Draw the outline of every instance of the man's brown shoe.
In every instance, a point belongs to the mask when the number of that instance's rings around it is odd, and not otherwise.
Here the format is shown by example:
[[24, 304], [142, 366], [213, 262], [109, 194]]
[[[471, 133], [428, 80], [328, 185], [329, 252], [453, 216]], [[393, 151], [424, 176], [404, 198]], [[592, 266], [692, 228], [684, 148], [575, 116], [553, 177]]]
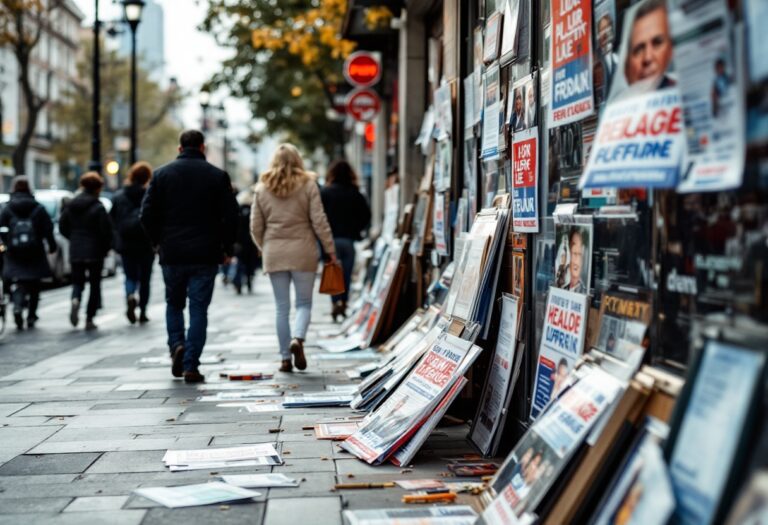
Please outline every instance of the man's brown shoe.
[[279, 369], [280, 372], [292, 372], [293, 370], [293, 366], [290, 359], [286, 359], [282, 360], [281, 365]]
[[305, 358], [302, 339], [294, 338], [292, 340], [289, 348], [293, 356], [294, 364], [298, 370], [305, 370], [307, 366], [306, 358]]
[[205, 382], [205, 377], [200, 373], [198, 369], [195, 369], [191, 371], [184, 371], [183, 375], [185, 383], [201, 383]]
[[183, 369], [184, 345], [177, 345], [174, 350], [172, 356], [172, 375], [178, 378], [184, 375]]

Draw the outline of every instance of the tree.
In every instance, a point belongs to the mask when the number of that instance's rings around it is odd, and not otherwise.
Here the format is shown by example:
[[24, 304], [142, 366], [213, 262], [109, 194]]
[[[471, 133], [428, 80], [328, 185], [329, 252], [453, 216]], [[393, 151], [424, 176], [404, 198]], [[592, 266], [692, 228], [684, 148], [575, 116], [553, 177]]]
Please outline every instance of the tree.
[[23, 124], [18, 143], [12, 154], [14, 170], [17, 175], [24, 174], [27, 151], [36, 127], [39, 114], [48, 102], [48, 94], [39, 93], [33, 86], [31, 75], [31, 66], [32, 53], [50, 23], [52, 13], [60, 4], [60, 0], [0, 0], [0, 47], [8, 46], [16, 58], [19, 68], [19, 83], [26, 112], [26, 118]]
[[[170, 120], [169, 111], [180, 101], [181, 93], [165, 90], [149, 78], [147, 71], [138, 66], [137, 71], [138, 103], [137, 108], [137, 129], [140, 160], [145, 160], [156, 166], [171, 160], [175, 153], [180, 129]], [[72, 162], [85, 167], [91, 155], [91, 108], [92, 98], [89, 84], [76, 84], [71, 91], [64, 94], [63, 101], [52, 106], [52, 120], [64, 130], [64, 138], [54, 143], [54, 154], [60, 163]], [[118, 56], [114, 50], [102, 54], [101, 71], [101, 114], [106, 124], [101, 127], [101, 141], [107, 148], [107, 155], [117, 159], [117, 152], [108, 150], [114, 146], [116, 137], [127, 136], [128, 130], [119, 131], [113, 130], [110, 124], [116, 103], [130, 101], [130, 61]], [[84, 49], [81, 60], [77, 65], [79, 78], [92, 78], [91, 48], [93, 44], [89, 38], [81, 44]]]
[[[266, 120], [266, 134], [281, 134], [310, 152], [320, 147], [329, 154], [338, 153], [343, 143], [343, 126], [337, 119], [329, 118], [328, 111], [332, 106], [336, 87], [343, 81], [342, 62], [354, 48], [355, 43], [341, 38], [339, 31], [347, 7], [346, 0], [209, 0], [209, 8], [201, 28], [213, 34], [219, 44], [233, 49], [234, 56], [222, 64], [222, 70], [211, 79], [208, 88], [226, 87], [233, 95], [248, 100], [254, 117]], [[259, 134], [253, 134], [251, 139], [258, 140]]]

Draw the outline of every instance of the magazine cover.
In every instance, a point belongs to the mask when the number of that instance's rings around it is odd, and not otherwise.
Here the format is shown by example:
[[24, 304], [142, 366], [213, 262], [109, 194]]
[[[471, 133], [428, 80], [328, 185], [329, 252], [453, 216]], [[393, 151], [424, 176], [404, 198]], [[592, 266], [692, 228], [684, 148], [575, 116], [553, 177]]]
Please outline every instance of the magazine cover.
[[596, 345], [597, 349], [628, 364], [632, 370], [636, 370], [639, 366], [647, 345], [646, 336], [651, 317], [650, 295], [646, 293], [635, 294], [614, 290], [609, 290], [602, 295], [600, 309], [600, 329]]
[[555, 259], [555, 287], [583, 294], [588, 294], [590, 288], [592, 268], [593, 224], [555, 224], [557, 248]]
[[548, 403], [560, 393], [570, 372], [583, 351], [586, 326], [587, 306], [587, 296], [580, 294], [550, 287], [545, 314], [544, 329], [540, 344], [531, 409], [531, 418], [535, 419]]
[[472, 347], [472, 343], [446, 333], [443, 333], [427, 352], [416, 366], [389, 398], [366, 420], [364, 425], [340, 446], [369, 463], [378, 463], [384, 460], [410, 438], [424, 418], [442, 399], [453, 384], [463, 361]]

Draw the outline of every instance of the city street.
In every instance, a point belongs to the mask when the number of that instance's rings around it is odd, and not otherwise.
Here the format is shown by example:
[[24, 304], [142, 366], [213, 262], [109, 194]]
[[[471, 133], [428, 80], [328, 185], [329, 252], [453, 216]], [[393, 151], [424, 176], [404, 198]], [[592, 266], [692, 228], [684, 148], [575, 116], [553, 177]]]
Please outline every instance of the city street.
[[[295, 409], [250, 414], [244, 407], [220, 407], [215, 403], [195, 401], [200, 394], [221, 392], [233, 384], [217, 377], [223, 366], [249, 363], [248, 371], [275, 372], [279, 364], [273, 327], [274, 306], [268, 281], [263, 275], [257, 276], [254, 294], [238, 296], [218, 283], [209, 315], [208, 342], [204, 356], [222, 355], [222, 364], [201, 366], [209, 381], [205, 386], [187, 385], [171, 376], [169, 367], [138, 362], [145, 357], [166, 357], [161, 275], [156, 267], [149, 325], [129, 326], [123, 314], [122, 275], [104, 281], [104, 309], [96, 319], [99, 330], [89, 335], [68, 325], [69, 288], [43, 292], [38, 330], [17, 333], [13, 326], [0, 347], [0, 524], [32, 523], [108, 523], [112, 525], [180, 522], [191, 523], [260, 523], [275, 525], [296, 523], [297, 516], [311, 517], [310, 524], [341, 523], [342, 509], [401, 507], [401, 488], [333, 491], [333, 483], [380, 481], [434, 477], [444, 470], [444, 458], [472, 452], [465, 440], [466, 426], [438, 428], [418, 455], [413, 468], [402, 469], [389, 465], [372, 467], [341, 451], [330, 441], [317, 441], [310, 427], [321, 417], [349, 415], [349, 409]], [[298, 488], [255, 489], [262, 495], [247, 503], [168, 509], [132, 493], [135, 488], [194, 484], [216, 479], [217, 474], [269, 472], [269, 467], [169, 472], [161, 460], [167, 449], [193, 449], [273, 442], [285, 461], [271, 470], [301, 480]], [[288, 374], [276, 372], [273, 380], [249, 383], [255, 386], [274, 385], [277, 392], [293, 393], [323, 390], [326, 385], [350, 383], [342, 369], [361, 360], [317, 359], [318, 348], [309, 348], [308, 372]], [[312, 334], [331, 328], [328, 297], [316, 296]], [[476, 497], [460, 495], [458, 503], [472, 503]]]

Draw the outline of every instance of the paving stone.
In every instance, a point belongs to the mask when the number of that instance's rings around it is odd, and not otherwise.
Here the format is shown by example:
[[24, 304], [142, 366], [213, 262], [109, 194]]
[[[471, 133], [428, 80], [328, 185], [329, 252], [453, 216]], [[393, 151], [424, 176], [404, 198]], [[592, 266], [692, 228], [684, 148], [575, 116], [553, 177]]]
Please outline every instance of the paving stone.
[[272, 442], [276, 442], [278, 434], [273, 434], [266, 431], [264, 433], [258, 434], [246, 434], [223, 436], [215, 436], [212, 441], [211, 445], [220, 447], [241, 445], [246, 444], [250, 444]]
[[331, 472], [293, 472], [285, 474], [289, 477], [301, 482], [298, 487], [287, 487], [273, 488], [269, 489], [268, 499], [277, 498], [292, 498], [312, 496], [327, 496], [336, 495], [332, 490], [336, 482], [336, 476]]
[[130, 417], [126, 417], [122, 415], [81, 415], [73, 417], [67, 424], [68, 428], [111, 428], [131, 426], [154, 425], [160, 425], [167, 422], [169, 416], [165, 414], [135, 414]]
[[84, 401], [75, 403], [64, 402], [62, 403], [57, 402], [37, 403], [28, 406], [14, 415], [18, 417], [39, 416], [47, 416], [51, 417], [58, 416], [72, 416], [87, 413], [94, 403], [91, 401]]
[[320, 458], [324, 457], [329, 458], [333, 455], [332, 441], [315, 440], [314, 442], [303, 441], [291, 442], [281, 442], [279, 447], [281, 452], [284, 456], [285, 460], [291, 459]]
[[72, 498], [61, 498], [51, 497], [46, 495], [45, 497], [9, 498], [0, 500], [0, 513], [5, 514], [37, 513], [52, 512], [59, 512], [67, 506], [70, 502]]
[[203, 448], [208, 446], [210, 442], [210, 437], [200, 437], [184, 438], [180, 440], [174, 437], [138, 440], [134, 439], [112, 440], [79, 441], [67, 442], [44, 442], [30, 451], [31, 454], [53, 454], [79, 452], [102, 452], [154, 450], [176, 448]]
[[41, 494], [45, 494], [45, 497], [67, 497], [71, 498], [78, 497], [111, 496], [124, 495], [129, 493], [139, 485], [134, 482], [130, 482], [119, 479], [108, 484], [84, 482], [76, 480], [69, 483], [52, 483], [37, 485], [29, 484], [3, 487], [4, 491], [0, 493], [0, 507], [4, 498], [37, 497]]
[[164, 508], [154, 508], [147, 510], [142, 525], [166, 525], [170, 523], [203, 524], [224, 523], [228, 525], [251, 525], [261, 523], [265, 510], [265, 503], [253, 503], [231, 503], [224, 506], [218, 505], [213, 505], [197, 507], [170, 509]]
[[350, 459], [335, 459], [336, 469], [337, 473], [341, 475], [350, 474], [358, 475], [363, 474], [380, 474], [385, 473], [400, 474], [402, 468], [388, 463], [374, 466], [356, 458], [352, 458]]
[[336, 524], [340, 522], [341, 502], [339, 496], [327, 497], [283, 498], [271, 499], [267, 501], [266, 514], [264, 520], [264, 525], [295, 525], [299, 516], [311, 517], [312, 525]]
[[28, 406], [28, 403], [2, 403], [0, 406], [0, 417], [7, 417], [15, 414], [23, 409]]
[[159, 471], [167, 470], [162, 459], [167, 449], [162, 450], [144, 451], [112, 452], [105, 453], [88, 469], [88, 473], [150, 472]]
[[86, 512], [112, 510], [116, 510], [121, 509], [124, 504], [127, 500], [129, 496], [123, 496], [86, 497], [78, 497], [67, 506], [64, 512]]
[[63, 474], [70, 473], [79, 473], [84, 471], [99, 457], [99, 453], [74, 453], [72, 454], [20, 455], [0, 467], [0, 476], [7, 475]]
[[104, 377], [106, 376], [89, 376], [87, 377], [80, 377], [75, 380], [73, 384], [82, 383], [103, 383], [114, 384], [118, 378], [118, 376]]
[[332, 459], [324, 461], [320, 459], [293, 459], [288, 456], [283, 457], [284, 465], [274, 466], [273, 471], [277, 473], [308, 472], [334, 472], [334, 463]]
[[75, 480], [79, 476], [76, 474], [43, 474], [39, 475], [10, 475], [0, 476], [0, 487], [49, 484], [64, 483], [69, 483]]
[[136, 400], [131, 400], [103, 403], [97, 403], [92, 406], [90, 410], [103, 410], [124, 409], [168, 406], [164, 404], [164, 400], [158, 399], [134, 399]]
[[119, 511], [87, 512], [76, 512], [56, 514], [41, 514], [32, 516], [28, 514], [18, 514], [0, 515], [0, 525], [17, 525], [22, 522], [25, 525], [102, 525], [106, 523], [110, 525], [140, 525], [146, 513], [146, 510], [121, 510]]

